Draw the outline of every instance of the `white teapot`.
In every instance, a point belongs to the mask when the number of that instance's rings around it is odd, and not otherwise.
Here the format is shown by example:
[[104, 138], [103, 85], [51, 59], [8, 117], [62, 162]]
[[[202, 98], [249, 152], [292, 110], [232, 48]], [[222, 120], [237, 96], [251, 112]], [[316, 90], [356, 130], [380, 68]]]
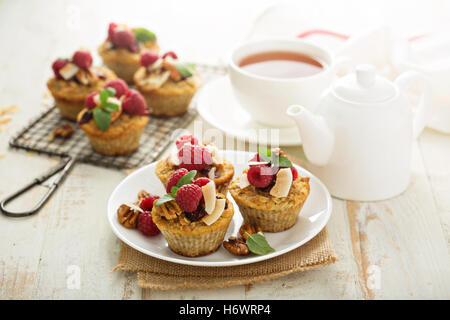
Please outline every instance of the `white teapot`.
[[[422, 131], [430, 113], [432, 99], [430, 86], [421, 74], [411, 71], [401, 74], [394, 83], [377, 75], [372, 65], [358, 65], [355, 72], [339, 79], [326, 90], [317, 107], [313, 112], [300, 105], [292, 105], [287, 110], [287, 114], [295, 120], [299, 128], [305, 154], [310, 163], [309, 169], [323, 181], [334, 196], [348, 200], [367, 201], [382, 200], [398, 195], [407, 188], [410, 178], [410, 164], [413, 141]], [[408, 90], [416, 82], [420, 87], [420, 102], [416, 109], [412, 108], [407, 98]]]

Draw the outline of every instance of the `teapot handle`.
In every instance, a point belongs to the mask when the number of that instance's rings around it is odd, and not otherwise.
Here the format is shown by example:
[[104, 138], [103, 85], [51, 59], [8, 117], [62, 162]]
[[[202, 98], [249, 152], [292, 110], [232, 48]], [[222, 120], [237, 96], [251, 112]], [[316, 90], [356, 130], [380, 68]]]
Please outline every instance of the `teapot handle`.
[[429, 83], [424, 75], [416, 71], [407, 71], [399, 76], [395, 81], [399, 88], [401, 92], [408, 96], [408, 90], [413, 84], [417, 83], [421, 94], [420, 97], [420, 101], [418, 105], [414, 110], [413, 126], [413, 130], [414, 138], [418, 137], [428, 122], [431, 115], [432, 99], [432, 92], [431, 87]]

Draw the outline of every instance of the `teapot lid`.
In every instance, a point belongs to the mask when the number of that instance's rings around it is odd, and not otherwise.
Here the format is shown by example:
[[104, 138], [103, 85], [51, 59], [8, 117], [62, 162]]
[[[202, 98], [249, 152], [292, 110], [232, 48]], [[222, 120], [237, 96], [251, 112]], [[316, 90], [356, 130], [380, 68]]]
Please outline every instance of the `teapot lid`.
[[335, 94], [339, 97], [345, 100], [358, 103], [377, 103], [385, 101], [393, 97], [396, 92], [394, 85], [388, 80], [377, 75], [374, 66], [367, 64], [362, 64], [357, 66], [356, 67], [356, 72], [343, 77], [337, 81], [333, 87]]

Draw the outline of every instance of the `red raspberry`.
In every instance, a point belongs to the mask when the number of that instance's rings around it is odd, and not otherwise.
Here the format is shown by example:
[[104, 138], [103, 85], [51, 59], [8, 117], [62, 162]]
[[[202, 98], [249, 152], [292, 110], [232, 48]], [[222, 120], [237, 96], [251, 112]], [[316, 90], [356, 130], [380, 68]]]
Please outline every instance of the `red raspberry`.
[[178, 59], [178, 56], [172, 51], [168, 51], [170, 52], [166, 52], [162, 57], [164, 59], [168, 56], [172, 57], [174, 59]]
[[128, 47], [128, 50], [134, 53], [138, 53], [140, 48], [138, 43], [139, 42], [135, 41]]
[[258, 153], [257, 153], [248, 161], [251, 162], [259, 162], [261, 161], [260, 157]]
[[155, 196], [151, 195], [146, 197], [141, 201], [140, 206], [140, 208], [145, 211], [151, 211], [153, 207], [154, 201], [160, 198], [159, 196]]
[[192, 183], [198, 185], [200, 187], [202, 187], [209, 183], [211, 180], [207, 178], [203, 177], [200, 178], [192, 180]]
[[185, 168], [189, 170], [201, 170], [213, 163], [212, 159], [212, 155], [210, 151], [206, 148], [202, 146], [196, 145], [183, 145], [178, 152], [178, 156], [181, 162], [180, 167]]
[[169, 179], [167, 184], [166, 191], [167, 193], [171, 193], [171, 188], [177, 184], [180, 178], [189, 172], [187, 169], [181, 168], [174, 172]]
[[66, 59], [57, 59], [57, 60], [53, 62], [52, 67], [54, 73], [56, 78], [59, 79], [63, 79], [63, 78], [59, 72], [59, 70], [63, 68], [68, 62]]
[[137, 226], [140, 231], [146, 236], [153, 236], [157, 235], [161, 232], [160, 231], [154, 222], [153, 223], [151, 212], [149, 211], [145, 211], [145, 212], [140, 214], [138, 218], [138, 222]]
[[94, 99], [97, 94], [98, 96], [98, 93], [97, 92], [93, 92], [89, 94], [85, 100], [85, 105], [89, 110], [94, 109], [97, 105]]
[[179, 150], [184, 144], [189, 143], [193, 145], [198, 145], [198, 140], [192, 135], [184, 135], [186, 136], [182, 136], [176, 140], [176, 145]]
[[86, 69], [90, 67], [92, 64], [93, 59], [91, 54], [87, 51], [76, 51], [73, 56], [72, 58], [74, 65], [75, 63], [78, 67]]
[[[259, 155], [260, 154], [256, 154], [248, 161], [251, 162], [264, 162], [266, 161], [262, 159]], [[265, 165], [267, 166], [271, 166], [271, 164], [269, 163], [267, 164]]]
[[193, 184], [184, 185], [178, 189], [176, 197], [176, 202], [181, 209], [186, 212], [194, 212], [197, 208], [203, 196], [201, 188], [197, 185]]
[[151, 65], [157, 61], [159, 57], [158, 53], [149, 49], [141, 54], [141, 57], [140, 62], [141, 66], [147, 67]]
[[135, 37], [134, 33], [130, 30], [123, 30], [119, 31], [113, 32], [112, 37], [112, 41], [115, 46], [119, 48], [123, 48], [130, 49], [133, 45], [135, 42]]
[[106, 83], [105, 88], [109, 87], [115, 89], [116, 92], [115, 97], [120, 98], [121, 96], [126, 94], [128, 90], [128, 86], [125, 81], [119, 78], [118, 79], [114, 79], [110, 80]]
[[292, 173], [293, 181], [297, 179], [298, 177], [298, 173], [297, 169], [293, 166], [291, 168], [290, 166]]
[[133, 115], [146, 115], [147, 113], [147, 108], [145, 99], [142, 96], [138, 91], [131, 89], [126, 93], [125, 98], [122, 103], [122, 109], [127, 113]]
[[112, 41], [113, 36], [114, 32], [114, 31], [117, 27], [119, 25], [113, 22], [112, 21], [109, 25], [108, 30], [108, 40], [111, 41]]
[[258, 166], [251, 166], [248, 171], [247, 173], [247, 177], [250, 183], [254, 186], [258, 188], [264, 188], [270, 185], [274, 177], [273, 173], [272, 168], [266, 166], [260, 165], [256, 165]]

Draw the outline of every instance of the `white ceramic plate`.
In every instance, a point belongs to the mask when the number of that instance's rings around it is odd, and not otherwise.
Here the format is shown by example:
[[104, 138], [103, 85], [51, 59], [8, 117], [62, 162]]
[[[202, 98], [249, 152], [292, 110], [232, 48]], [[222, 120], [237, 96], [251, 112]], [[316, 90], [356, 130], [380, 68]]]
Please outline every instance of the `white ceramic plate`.
[[252, 120], [249, 114], [244, 110], [241, 107], [234, 97], [228, 76], [224, 76], [208, 83], [200, 90], [197, 96], [197, 109], [201, 117], [212, 126], [217, 128], [229, 135], [250, 143], [258, 143], [266, 145], [271, 145], [271, 129], [277, 129], [279, 133], [279, 145], [284, 146], [297, 145], [301, 144], [300, 136], [297, 127], [283, 128], [271, 128]]
[[[205, 256], [193, 258], [181, 256], [171, 251], [162, 235], [147, 237], [143, 235], [136, 229], [127, 229], [118, 223], [116, 211], [119, 206], [125, 202], [133, 202], [137, 200], [137, 194], [140, 190], [144, 189], [153, 194], [160, 195], [166, 194], [164, 188], [154, 172], [156, 163], [152, 163], [136, 171], [127, 177], [115, 188], [108, 201], [108, 219], [114, 233], [124, 242], [135, 249], [145, 254], [167, 261], [184, 264], [202, 266], [231, 266], [252, 263], [272, 258], [292, 250], [304, 244], [318, 234], [324, 227], [328, 221], [332, 210], [332, 203], [330, 195], [323, 183], [307, 171], [297, 166], [300, 176], [310, 176], [310, 194], [295, 225], [291, 228], [285, 231], [277, 233], [265, 233], [268, 242], [277, 251], [263, 256], [252, 255], [244, 256], [234, 256], [221, 246], [215, 253]], [[223, 155], [234, 165], [236, 173], [240, 173], [246, 166], [246, 161], [254, 154], [238, 151], [224, 151]], [[237, 235], [242, 222], [242, 217], [237, 206], [230, 195], [229, 197], [234, 206], [235, 212], [226, 235], [226, 239], [232, 235]]]

